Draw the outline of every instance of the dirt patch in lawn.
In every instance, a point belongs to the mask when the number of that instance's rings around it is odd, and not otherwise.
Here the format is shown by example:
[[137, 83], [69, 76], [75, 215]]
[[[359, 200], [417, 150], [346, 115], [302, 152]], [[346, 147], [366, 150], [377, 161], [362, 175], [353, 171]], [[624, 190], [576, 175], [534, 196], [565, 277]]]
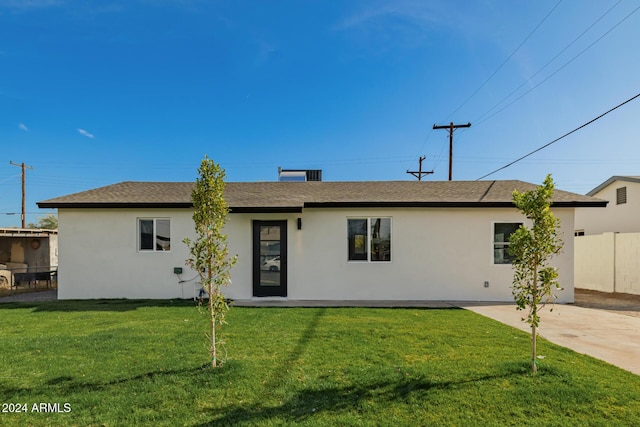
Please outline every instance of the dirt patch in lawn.
[[636, 295], [623, 293], [610, 293], [576, 288], [574, 293], [575, 305], [581, 307], [599, 309], [605, 310], [636, 317], [640, 317], [640, 295]]

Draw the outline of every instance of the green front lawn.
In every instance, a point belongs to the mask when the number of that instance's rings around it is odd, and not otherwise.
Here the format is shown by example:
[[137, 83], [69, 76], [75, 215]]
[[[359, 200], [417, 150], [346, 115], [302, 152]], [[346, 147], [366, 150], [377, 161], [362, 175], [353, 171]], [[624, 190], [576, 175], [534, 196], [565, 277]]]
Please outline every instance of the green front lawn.
[[[205, 332], [207, 317], [186, 301], [91, 301], [0, 305], [0, 402], [6, 410], [27, 406], [27, 413], [0, 413], [0, 425], [294, 425], [603, 425], [640, 425], [640, 377], [539, 339], [540, 371], [537, 377], [529, 376], [529, 335], [468, 311], [453, 309], [284, 308], [232, 308], [223, 334], [226, 341], [227, 361], [220, 370], [209, 369]], [[35, 412], [43, 402], [43, 408], [62, 412]]]

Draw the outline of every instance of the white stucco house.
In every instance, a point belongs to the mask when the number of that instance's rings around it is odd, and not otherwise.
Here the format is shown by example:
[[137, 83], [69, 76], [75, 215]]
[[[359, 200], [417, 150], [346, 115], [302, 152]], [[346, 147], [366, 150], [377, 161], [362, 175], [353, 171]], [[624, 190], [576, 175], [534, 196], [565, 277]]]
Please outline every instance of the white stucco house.
[[[226, 291], [227, 296], [236, 300], [258, 300], [266, 297], [293, 300], [391, 300], [395, 301], [426, 300], [511, 301], [512, 268], [507, 253], [508, 235], [526, 220], [514, 207], [511, 200], [513, 190], [532, 190], [536, 185], [518, 181], [474, 181], [320, 182], [285, 182], [227, 183], [225, 197], [231, 210], [225, 230], [231, 253], [238, 254], [238, 262], [232, 271], [232, 284]], [[192, 182], [123, 182], [117, 184], [39, 202], [40, 208], [57, 208], [59, 213], [59, 299], [112, 298], [189, 298], [194, 294], [191, 279], [197, 275], [185, 266], [188, 250], [182, 239], [194, 236], [191, 198]], [[585, 207], [603, 207], [605, 202], [590, 197], [557, 190], [554, 196], [553, 211], [561, 220], [565, 243], [564, 250], [553, 262], [559, 267], [562, 290], [559, 296], [561, 302], [573, 302], [573, 249], [574, 209]]]
[[589, 192], [587, 196], [592, 196], [609, 202], [606, 209], [577, 209], [575, 216], [575, 232], [576, 236], [600, 234], [607, 232], [623, 233], [640, 232], [640, 176], [613, 176]]
[[575, 269], [575, 287], [607, 292], [619, 292], [640, 295], [640, 266], [638, 259], [640, 252], [640, 176], [613, 176], [586, 194], [609, 202], [605, 209], [576, 209], [575, 220], [575, 231], [576, 239], [574, 243]]

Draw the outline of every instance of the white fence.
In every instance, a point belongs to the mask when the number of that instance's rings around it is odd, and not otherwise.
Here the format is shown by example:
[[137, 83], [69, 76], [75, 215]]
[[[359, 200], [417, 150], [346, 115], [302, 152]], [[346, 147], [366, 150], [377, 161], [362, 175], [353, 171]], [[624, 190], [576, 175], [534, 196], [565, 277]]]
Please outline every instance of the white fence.
[[574, 254], [575, 258], [574, 269], [575, 287], [606, 292], [619, 292], [640, 295], [640, 233], [605, 233], [600, 235], [580, 236], [575, 238], [574, 247]]

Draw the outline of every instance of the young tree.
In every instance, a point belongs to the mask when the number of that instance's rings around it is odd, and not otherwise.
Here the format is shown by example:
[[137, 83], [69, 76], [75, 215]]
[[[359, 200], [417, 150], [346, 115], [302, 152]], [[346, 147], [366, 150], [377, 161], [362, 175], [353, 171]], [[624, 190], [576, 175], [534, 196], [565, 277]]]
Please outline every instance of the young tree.
[[39, 217], [37, 223], [29, 223], [26, 228], [41, 229], [58, 229], [58, 217], [54, 214], [48, 214], [43, 217]]
[[550, 209], [554, 188], [554, 184], [551, 175], [547, 175], [543, 184], [534, 190], [523, 192], [513, 191], [513, 201], [517, 209], [532, 221], [532, 227], [521, 226], [510, 237], [509, 253], [514, 257], [513, 261], [514, 275], [512, 291], [518, 310], [528, 309], [528, 316], [522, 320], [531, 325], [532, 349], [532, 371], [535, 375], [537, 371], [536, 348], [537, 329], [540, 321], [539, 312], [546, 303], [552, 302], [557, 298], [553, 291], [562, 289], [557, 279], [558, 275], [557, 269], [548, 265], [549, 260], [562, 250], [562, 241], [559, 235], [559, 219], [554, 216]]
[[200, 283], [209, 296], [207, 306], [210, 318], [210, 351], [212, 359], [211, 363], [214, 368], [218, 365], [216, 330], [225, 323], [225, 317], [229, 307], [221, 290], [221, 286], [227, 286], [230, 282], [230, 270], [237, 260], [237, 256], [229, 256], [226, 236], [223, 232], [229, 210], [224, 198], [225, 178], [225, 171], [212, 160], [205, 156], [198, 171], [199, 175], [192, 193], [192, 199], [194, 208], [193, 219], [197, 237], [195, 241], [185, 238], [183, 243], [188, 244], [191, 256], [186, 260], [186, 264], [199, 273]]

